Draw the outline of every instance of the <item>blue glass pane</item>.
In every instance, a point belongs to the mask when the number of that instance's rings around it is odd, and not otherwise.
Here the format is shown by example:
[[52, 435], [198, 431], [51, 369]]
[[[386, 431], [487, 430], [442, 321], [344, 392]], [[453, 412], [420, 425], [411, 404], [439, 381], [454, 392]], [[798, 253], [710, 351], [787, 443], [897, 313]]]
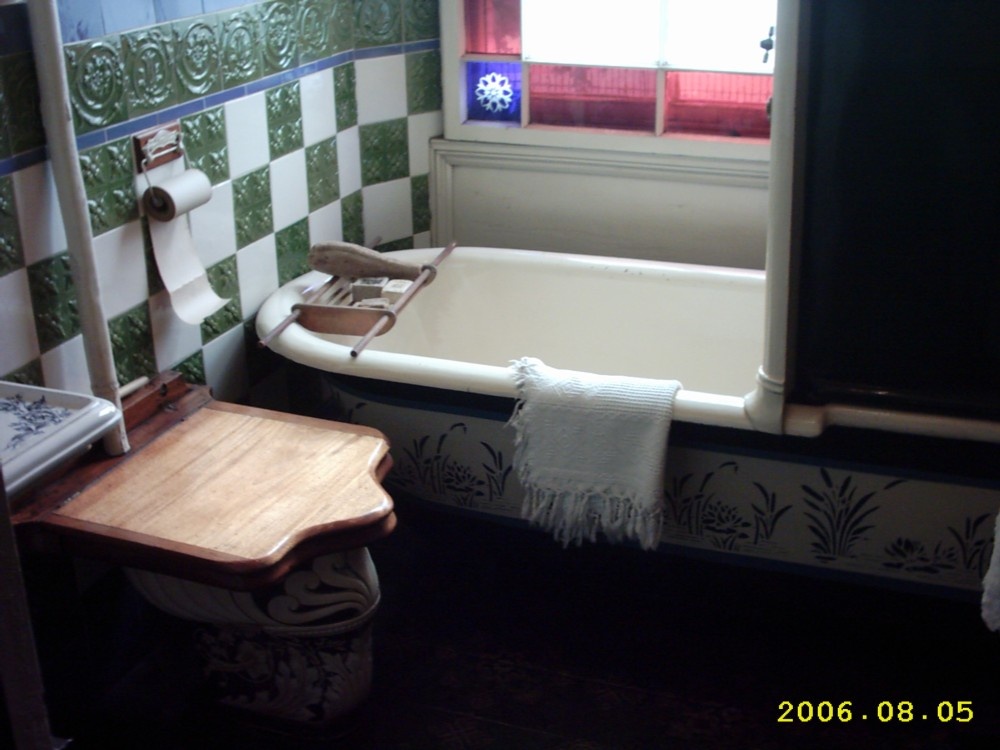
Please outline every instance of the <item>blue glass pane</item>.
[[468, 120], [519, 123], [521, 118], [521, 63], [477, 62], [467, 62], [466, 66], [467, 86], [467, 106]]

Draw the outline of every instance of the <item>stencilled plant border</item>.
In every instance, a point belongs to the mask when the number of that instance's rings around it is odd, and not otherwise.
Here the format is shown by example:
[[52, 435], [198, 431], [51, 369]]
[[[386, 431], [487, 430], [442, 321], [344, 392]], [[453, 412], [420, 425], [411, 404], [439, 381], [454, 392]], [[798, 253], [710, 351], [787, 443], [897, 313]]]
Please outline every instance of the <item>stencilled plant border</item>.
[[[980, 590], [993, 547], [993, 519], [1000, 508], [1000, 489], [880, 474], [863, 467], [845, 469], [674, 445], [669, 451], [661, 544], [767, 559], [773, 561], [974, 591]], [[512, 468], [513, 430], [495, 420], [382, 403], [336, 389], [339, 418], [380, 429], [389, 437], [395, 464], [386, 484], [390, 490], [460, 510], [520, 520], [522, 489]]]

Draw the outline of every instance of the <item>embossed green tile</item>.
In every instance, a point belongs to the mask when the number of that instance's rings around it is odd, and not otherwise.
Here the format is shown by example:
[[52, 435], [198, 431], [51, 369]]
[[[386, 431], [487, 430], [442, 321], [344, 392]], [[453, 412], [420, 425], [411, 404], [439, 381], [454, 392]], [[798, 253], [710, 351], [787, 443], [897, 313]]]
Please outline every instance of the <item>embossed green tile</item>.
[[431, 228], [431, 220], [429, 174], [411, 177], [411, 196], [413, 233], [429, 232]]
[[429, 51], [406, 55], [407, 101], [408, 113], [413, 114], [434, 111], [442, 109], [441, 60], [439, 51]]
[[265, 97], [269, 145], [271, 161], [303, 147], [303, 133], [300, 82], [294, 81], [287, 84], [266, 90]]
[[80, 332], [80, 325], [77, 293], [72, 280], [68, 253], [63, 253], [27, 267], [29, 287], [39, 343], [42, 352], [46, 352], [68, 340]]
[[0, 89], [3, 93], [4, 124], [7, 132], [3, 136], [9, 148], [8, 155], [20, 153], [44, 145], [45, 139], [39, 104], [40, 98], [34, 62], [30, 53], [19, 53], [0, 58]]
[[203, 350], [199, 350], [179, 363], [178, 363], [171, 368], [180, 372], [188, 383], [204, 385], [208, 382], [205, 373]]
[[130, 221], [138, 218], [138, 205], [133, 185], [129, 183], [111, 186], [92, 197], [88, 197], [88, 210], [90, 214], [92, 229], [96, 236], [121, 226]]
[[360, 190], [345, 197], [341, 201], [342, 225], [342, 233], [344, 241], [362, 245], [365, 244], [363, 210], [363, 197]]
[[223, 87], [227, 88], [250, 82], [261, 77], [262, 68], [260, 23], [256, 6], [247, 6], [246, 9], [223, 15], [221, 19], [222, 43], [222, 73]]
[[308, 223], [308, 219], [303, 219], [277, 232], [275, 238], [279, 279], [279, 284], [284, 284], [309, 270], [307, 259], [310, 241]]
[[237, 247], [241, 248], [273, 232], [273, 219], [269, 167], [265, 167], [233, 180], [233, 196]]
[[124, 121], [127, 115], [125, 89], [125, 71], [118, 37], [108, 37], [64, 46], [64, 54], [75, 127], [78, 134]]
[[407, 42], [421, 40], [438, 38], [440, 35], [439, 4], [438, 0], [403, 0], [405, 9], [404, 16], [404, 37]]
[[261, 26], [263, 71], [265, 75], [277, 73], [294, 67], [298, 61], [298, 44], [299, 32], [297, 3], [286, 0], [273, 0], [262, 5], [260, 16]]
[[137, 117], [175, 104], [178, 100], [178, 88], [175, 77], [174, 40], [171, 27], [167, 25], [150, 27], [122, 35], [121, 43], [125, 72], [125, 81], [128, 113], [130, 117]]
[[297, 26], [298, 51], [300, 64], [317, 60], [329, 56], [333, 52], [331, 43], [334, 20], [331, 0], [300, 0], [298, 5]]
[[23, 251], [17, 216], [14, 191], [11, 176], [0, 177], [0, 277], [24, 266]]
[[92, 228], [95, 234], [100, 234], [120, 226], [138, 217], [138, 209], [133, 180], [134, 159], [132, 155], [130, 139], [124, 138], [85, 151], [80, 154], [80, 165], [86, 191]]
[[183, 143], [189, 166], [203, 171], [214, 185], [229, 179], [228, 149], [227, 145], [225, 112], [223, 107], [217, 107], [181, 119]]
[[80, 152], [80, 166], [88, 196], [113, 185], [117, 185], [132, 179], [134, 167], [134, 160], [131, 149], [130, 139], [123, 138]]
[[229, 300], [225, 306], [204, 320], [201, 326], [202, 343], [206, 344], [238, 325], [242, 324], [237, 265], [235, 255], [207, 268], [207, 276], [212, 287], [219, 296]]
[[305, 152], [306, 158], [309, 210], [314, 211], [337, 200], [339, 196], [339, 172], [336, 141], [335, 137], [323, 141], [306, 148]]
[[331, 54], [355, 49], [355, 27], [354, 0], [332, 0], [331, 24], [329, 45]]
[[143, 303], [108, 321], [108, 328], [119, 384], [126, 384], [142, 377], [155, 375], [157, 371], [150, 314], [147, 303]]
[[337, 131], [343, 131], [357, 124], [356, 72], [353, 63], [348, 63], [337, 67], [334, 72], [336, 117], [337, 123]]
[[360, 126], [362, 186], [366, 186], [409, 176], [408, 131], [406, 118], [398, 119]]
[[10, 382], [26, 385], [44, 386], [44, 377], [40, 358], [36, 359], [17, 369], [6, 374], [0, 373], [0, 379]]
[[186, 101], [219, 91], [222, 85], [222, 54], [220, 20], [217, 16], [208, 15], [178, 21], [173, 24], [176, 61], [176, 73], [180, 101]]
[[355, 46], [360, 48], [403, 43], [401, 0], [355, 0]]

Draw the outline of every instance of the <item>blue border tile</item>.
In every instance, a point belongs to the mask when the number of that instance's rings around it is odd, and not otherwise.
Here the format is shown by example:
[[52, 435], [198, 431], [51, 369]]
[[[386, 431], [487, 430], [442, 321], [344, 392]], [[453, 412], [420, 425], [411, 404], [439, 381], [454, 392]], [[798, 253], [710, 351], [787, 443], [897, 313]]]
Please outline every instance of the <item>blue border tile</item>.
[[[135, 119], [77, 136], [77, 148], [81, 151], [149, 129], [158, 125], [262, 91], [359, 59], [371, 59], [439, 48], [437, 39], [400, 45], [396, 44], [369, 48], [359, 51], [350, 50], [316, 61], [306, 63], [293, 69], [215, 93]], [[47, 156], [44, 147], [13, 156], [0, 161], [0, 176], [7, 175], [45, 160]]]

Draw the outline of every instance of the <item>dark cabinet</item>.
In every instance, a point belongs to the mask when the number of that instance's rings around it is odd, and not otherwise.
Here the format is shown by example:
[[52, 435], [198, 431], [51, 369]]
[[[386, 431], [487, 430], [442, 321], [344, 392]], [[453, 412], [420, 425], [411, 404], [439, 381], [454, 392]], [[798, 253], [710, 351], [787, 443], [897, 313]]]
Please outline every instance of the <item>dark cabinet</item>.
[[790, 373], [792, 402], [815, 404], [840, 403], [995, 419], [1000, 419], [1000, 187], [1000, 2], [989, 0], [802, 0], [805, 36], [800, 59], [800, 89], [805, 95], [797, 117], [796, 137], [799, 159], [796, 166], [797, 238], [793, 252]]

